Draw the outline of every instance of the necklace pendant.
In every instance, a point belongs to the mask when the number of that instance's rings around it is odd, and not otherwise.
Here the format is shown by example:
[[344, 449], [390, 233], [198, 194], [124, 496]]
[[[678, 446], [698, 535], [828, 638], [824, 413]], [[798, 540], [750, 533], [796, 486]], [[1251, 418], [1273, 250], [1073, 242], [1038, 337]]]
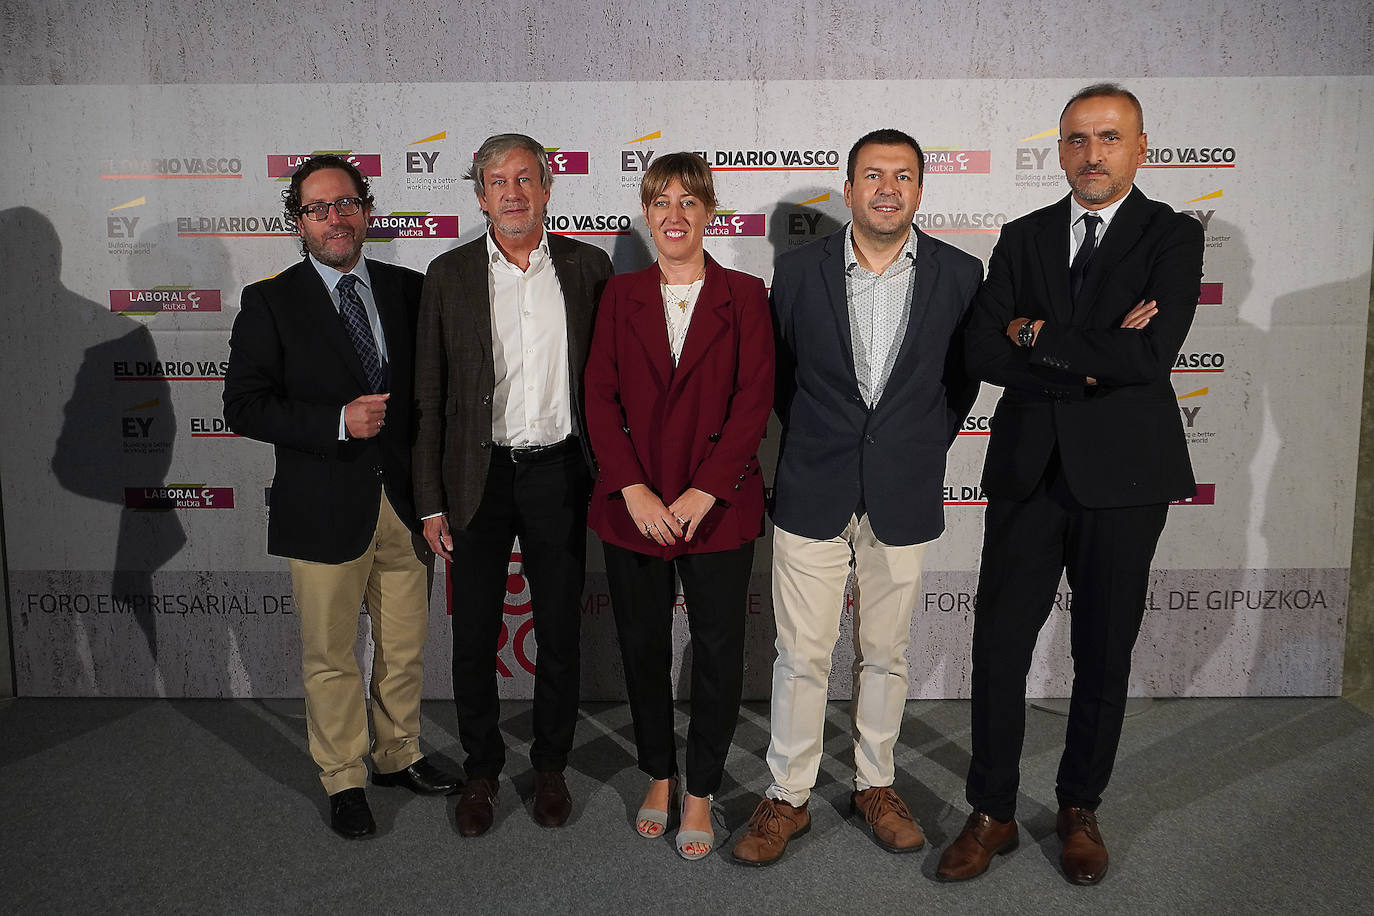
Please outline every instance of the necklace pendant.
[[685, 314], [688, 307], [688, 303], [685, 299], [677, 301], [677, 305], [681, 312]]

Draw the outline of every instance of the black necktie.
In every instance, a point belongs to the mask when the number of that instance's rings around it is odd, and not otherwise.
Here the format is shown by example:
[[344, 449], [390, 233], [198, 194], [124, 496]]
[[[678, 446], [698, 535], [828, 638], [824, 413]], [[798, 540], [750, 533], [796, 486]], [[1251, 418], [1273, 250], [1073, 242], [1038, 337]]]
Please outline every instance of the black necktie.
[[340, 315], [367, 377], [372, 393], [381, 393], [383, 389], [383, 372], [376, 344], [363, 302], [355, 287], [359, 278], [351, 274], [346, 274], [340, 278], [336, 287], [340, 300]]
[[1085, 228], [1085, 236], [1070, 266], [1070, 275], [1071, 295], [1073, 299], [1077, 298], [1090, 263], [1095, 252], [1098, 225], [1102, 222], [1101, 218], [1089, 212], [1081, 218]]

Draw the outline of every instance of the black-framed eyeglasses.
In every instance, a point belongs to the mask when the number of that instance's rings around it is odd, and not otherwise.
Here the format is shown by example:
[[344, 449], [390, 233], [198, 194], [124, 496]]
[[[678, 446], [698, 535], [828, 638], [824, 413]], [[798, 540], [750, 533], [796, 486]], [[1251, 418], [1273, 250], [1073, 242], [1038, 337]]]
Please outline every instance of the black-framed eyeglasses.
[[364, 202], [360, 197], [344, 197], [332, 202], [317, 202], [301, 207], [298, 213], [314, 221], [322, 221], [328, 219], [329, 207], [334, 207], [341, 217], [355, 215], [362, 209]]

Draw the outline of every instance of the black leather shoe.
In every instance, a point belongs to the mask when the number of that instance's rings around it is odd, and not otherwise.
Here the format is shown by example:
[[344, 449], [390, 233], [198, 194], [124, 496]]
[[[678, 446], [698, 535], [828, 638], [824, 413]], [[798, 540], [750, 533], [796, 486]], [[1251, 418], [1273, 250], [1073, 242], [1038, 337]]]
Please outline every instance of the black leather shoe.
[[567, 822], [572, 810], [572, 800], [565, 780], [561, 772], [546, 772], [534, 771], [534, 793], [533, 818], [541, 827], [561, 827]]
[[480, 777], [470, 777], [461, 794], [455, 810], [455, 825], [460, 835], [466, 837], [475, 837], [484, 834], [494, 823], [494, 808], [497, 802], [498, 788], [496, 780]]
[[459, 780], [428, 761], [424, 756], [411, 765], [401, 770], [390, 773], [373, 772], [371, 779], [373, 784], [386, 787], [404, 787], [417, 794], [428, 795], [448, 794], [457, 790], [460, 784]]
[[376, 827], [363, 788], [352, 788], [330, 795], [330, 826], [338, 834], [349, 839], [358, 839], [374, 834]]

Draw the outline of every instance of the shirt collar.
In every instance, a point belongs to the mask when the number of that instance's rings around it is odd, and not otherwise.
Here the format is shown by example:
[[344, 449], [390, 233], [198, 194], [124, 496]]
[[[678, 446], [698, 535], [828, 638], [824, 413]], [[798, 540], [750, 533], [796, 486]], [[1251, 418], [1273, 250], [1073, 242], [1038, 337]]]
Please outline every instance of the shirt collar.
[[[308, 258], [330, 291], [335, 290], [340, 279], [344, 273], [319, 261], [312, 253]], [[371, 284], [365, 258], [361, 257], [349, 273], [357, 277], [363, 286], [370, 289]]]
[[[844, 249], [846, 274], [858, 266], [857, 258], [854, 249], [852, 235], [852, 220], [845, 224], [844, 231]], [[905, 256], [915, 262], [919, 234], [913, 226], [909, 233], [898, 258]]]
[[[1093, 213], [1102, 219], [1102, 226], [1096, 237], [1100, 238], [1118, 210], [1130, 194], [1128, 190], [1128, 194], [1112, 204], [1099, 210], [1091, 211], [1081, 205], [1075, 197], [1070, 196], [1071, 219], [1070, 224], [1071, 228], [1078, 223], [1082, 216], [1087, 213]], [[1135, 190], [1133, 184], [1131, 190]]]
[[[489, 265], [504, 263], [511, 263], [501, 251], [495, 240], [490, 227], [485, 234]], [[547, 231], [542, 229], [539, 243], [531, 254], [531, 267], [539, 260], [547, 260], [550, 256]]]

